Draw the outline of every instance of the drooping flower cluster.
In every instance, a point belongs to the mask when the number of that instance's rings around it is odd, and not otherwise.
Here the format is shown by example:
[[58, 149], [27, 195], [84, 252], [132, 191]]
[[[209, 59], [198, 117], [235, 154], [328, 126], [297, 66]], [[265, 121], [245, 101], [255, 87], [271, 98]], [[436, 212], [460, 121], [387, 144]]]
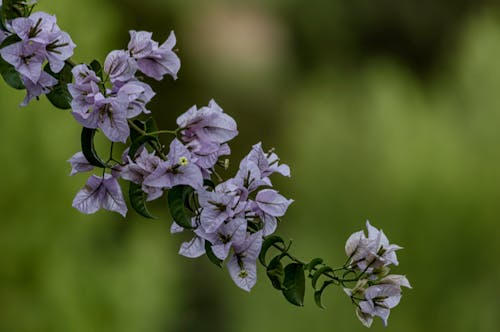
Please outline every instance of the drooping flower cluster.
[[395, 251], [403, 248], [397, 245], [390, 244], [383, 231], [375, 228], [367, 220], [366, 225], [368, 232], [368, 237], [366, 237], [363, 231], [356, 232], [349, 237], [345, 246], [345, 251], [349, 258], [349, 267], [357, 271], [361, 272], [356, 285], [352, 289], [344, 288], [344, 290], [350, 297], [357, 307], [356, 312], [357, 316], [365, 326], [370, 327], [373, 321], [373, 317], [377, 316], [381, 318], [386, 327], [391, 309], [399, 303], [401, 296], [401, 287], [411, 288], [410, 284], [405, 276], [390, 274], [390, 265], [398, 265]]
[[73, 51], [76, 46], [73, 42], [69, 34], [61, 30], [56, 23], [56, 17], [42, 12], [36, 12], [27, 17], [19, 17], [10, 21], [6, 28], [9, 30], [0, 32], [0, 42], [9, 45], [4, 45], [0, 50], [0, 55], [4, 61], [12, 65], [19, 74], [23, 84], [27, 91], [27, 94], [20, 106], [26, 106], [30, 100], [43, 94], [47, 94], [59, 81], [47, 71], [42, 68], [47, 61], [50, 69], [54, 73], [59, 73], [65, 65], [65, 61], [73, 55]]
[[[250, 153], [241, 161], [239, 169], [235, 177], [218, 184], [214, 188], [206, 186], [198, 191], [198, 200], [199, 206], [191, 223], [195, 227], [193, 240], [182, 244], [179, 253], [187, 257], [198, 257], [206, 253], [207, 247], [221, 262], [229, 257], [227, 265], [230, 274], [234, 282], [241, 288], [248, 291], [256, 284], [256, 260], [260, 250], [263, 236], [268, 236], [275, 231], [277, 224], [277, 219], [285, 214], [293, 200], [287, 199], [275, 190], [269, 189], [272, 185], [268, 176], [276, 172], [289, 176], [289, 168], [285, 165], [278, 165], [279, 160], [274, 152], [264, 153], [260, 143], [254, 145]], [[179, 227], [173, 224], [172, 233], [180, 232]]]
[[116, 50], [109, 53], [105, 60], [103, 72], [96, 73], [93, 69], [84, 64], [75, 66], [72, 71], [75, 82], [67, 86], [72, 97], [72, 113], [76, 120], [84, 127], [94, 129], [99, 128], [111, 142], [126, 142], [130, 132], [127, 120], [134, 118], [142, 113], [146, 114], [151, 113], [146, 107], [155, 94], [149, 85], [139, 80], [136, 76], [140, 71], [147, 76], [160, 80], [166, 73], [175, 79], [180, 66], [179, 58], [172, 50], [175, 44], [175, 36], [172, 31], [166, 42], [158, 48], [158, 42], [152, 41], [152, 33], [141, 31], [130, 31], [131, 39], [127, 50]]

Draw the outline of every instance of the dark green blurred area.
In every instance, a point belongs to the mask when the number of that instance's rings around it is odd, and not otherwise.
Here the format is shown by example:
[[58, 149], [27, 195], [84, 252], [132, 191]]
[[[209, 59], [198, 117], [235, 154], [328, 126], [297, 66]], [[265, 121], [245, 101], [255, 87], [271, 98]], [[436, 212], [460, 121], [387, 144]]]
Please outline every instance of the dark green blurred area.
[[[127, 47], [129, 29], [154, 31], [154, 37], [162, 42], [173, 28], [182, 65], [178, 81], [153, 82], [157, 96], [150, 106], [164, 129], [175, 127], [175, 118], [194, 104], [202, 107], [213, 97], [239, 124], [240, 135], [232, 142], [233, 169], [254, 143], [261, 140], [266, 148], [276, 147], [279, 155], [292, 168], [292, 178], [274, 178], [275, 184], [283, 194], [296, 200], [278, 231], [286, 238], [293, 238], [295, 254], [305, 259], [320, 256], [332, 265], [344, 263], [344, 242], [350, 234], [363, 228], [366, 219], [385, 231], [391, 241], [406, 248], [399, 252], [400, 266], [393, 271], [407, 275], [414, 288], [405, 292], [400, 305], [392, 311], [388, 329], [395, 331], [500, 331], [500, 267], [498, 262], [500, 227], [500, 20], [500, 7], [497, 1], [300, 1], [294, 0], [240, 1], [128, 0], [42, 1], [38, 9], [56, 14], [61, 28], [69, 32], [77, 45], [75, 60], [89, 62], [95, 57], [103, 60], [108, 51]], [[160, 220], [148, 221], [130, 213], [126, 220], [114, 213], [102, 212], [90, 216], [82, 215], [71, 207], [72, 198], [86, 180], [85, 175], [69, 177], [70, 166], [65, 161], [79, 150], [79, 127], [68, 112], [53, 109], [45, 99], [19, 110], [24, 93], [15, 91], [0, 83], [0, 138], [2, 150], [0, 197], [0, 331], [239, 331], [366, 331], [356, 318], [349, 300], [339, 288], [325, 293], [325, 312], [315, 307], [309, 287], [304, 309], [291, 306], [272, 288], [261, 268], [257, 285], [249, 295], [234, 286], [226, 270], [219, 270], [204, 258], [192, 260], [176, 255], [183, 237], [169, 235], [170, 222], [164, 200], [151, 207]], [[377, 319], [371, 330], [385, 330]]]

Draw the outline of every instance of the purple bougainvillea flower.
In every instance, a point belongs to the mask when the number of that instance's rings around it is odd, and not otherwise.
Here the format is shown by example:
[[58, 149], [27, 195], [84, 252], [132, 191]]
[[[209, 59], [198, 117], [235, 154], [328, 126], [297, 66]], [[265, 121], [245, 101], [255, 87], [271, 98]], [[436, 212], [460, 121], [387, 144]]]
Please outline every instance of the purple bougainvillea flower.
[[195, 233], [200, 237], [210, 242], [212, 250], [215, 256], [224, 261], [228, 255], [233, 243], [241, 243], [245, 240], [247, 225], [245, 218], [237, 218], [228, 221], [227, 223], [223, 223], [214, 233], [207, 233], [200, 227], [195, 230]]
[[290, 177], [290, 169], [288, 165], [282, 164], [280, 166], [278, 156], [273, 152], [264, 153], [260, 142], [253, 146], [251, 152], [245, 158], [256, 163], [259, 168], [261, 172], [263, 177], [267, 177], [274, 173], [278, 173], [284, 176]]
[[248, 193], [250, 193], [262, 186], [270, 186], [271, 184], [268, 178], [263, 178], [259, 168], [255, 163], [247, 159], [243, 159], [240, 164], [239, 169], [236, 175], [233, 180], [233, 183]]
[[238, 132], [236, 123], [233, 118], [223, 112], [222, 108], [212, 99], [207, 106], [197, 110], [196, 106], [191, 107], [189, 110], [177, 118], [177, 123], [182, 130], [181, 135], [181, 139], [185, 142], [190, 142], [198, 139], [200, 146], [204, 146], [204, 142], [221, 144], [227, 142], [237, 136]]
[[94, 166], [91, 165], [85, 157], [82, 152], [78, 152], [72, 156], [68, 161], [71, 164], [72, 168], [70, 175], [72, 176], [78, 173], [90, 171], [94, 169]]
[[135, 31], [131, 30], [130, 35], [131, 39], [128, 45], [128, 48], [131, 56], [136, 59], [138, 68], [144, 74], [157, 80], [161, 80], [166, 73], [176, 79], [177, 79], [177, 74], [180, 67], [180, 60], [176, 53], [172, 50], [176, 42], [175, 34], [172, 30], [167, 40], [159, 47], [157, 42], [151, 39], [153, 33], [144, 31]]
[[195, 160], [185, 146], [178, 140], [175, 139], [170, 143], [170, 150], [167, 156], [167, 161], [162, 161], [151, 175], [145, 178], [143, 183], [149, 186], [159, 188], [170, 188], [177, 185], [188, 185], [196, 189], [203, 187], [203, 178], [200, 169], [194, 162]]
[[382, 230], [379, 230], [370, 225], [369, 221], [367, 221], [366, 226], [368, 230], [368, 237], [366, 237], [363, 231], [356, 232], [349, 237], [345, 245], [345, 249], [347, 256], [351, 257], [350, 261], [352, 265], [356, 265], [361, 270], [365, 270], [369, 273], [375, 269], [392, 264], [399, 265], [395, 251], [403, 248], [393, 244], [389, 244], [389, 242]]
[[126, 108], [126, 117], [130, 119], [137, 116], [142, 113], [148, 114], [150, 111], [146, 109], [146, 106], [154, 96], [155, 94], [149, 85], [143, 82], [137, 81], [132, 81], [127, 83], [120, 87], [117, 93], [118, 98], [122, 99], [127, 105]]
[[75, 82], [68, 84], [68, 89], [72, 97], [71, 106], [72, 106], [73, 114], [78, 113], [75, 117], [77, 119], [86, 119], [90, 117], [91, 110], [99, 99], [105, 99], [101, 92], [98, 85], [101, 81], [94, 71], [87, 67], [85, 64], [75, 66], [72, 70], [72, 72]]
[[91, 82], [100, 83], [101, 79], [96, 75], [96, 73], [85, 64], [81, 64], [74, 67], [73, 66], [72, 72], [74, 79], [74, 84], [77, 85], [83, 85], [88, 84]]
[[124, 95], [105, 97], [100, 90], [94, 78], [95, 74], [87, 68], [83, 67], [73, 68], [73, 74], [81, 81], [74, 84], [68, 84], [68, 89], [73, 98], [71, 105], [73, 110], [72, 114], [77, 121], [83, 126], [91, 129], [99, 128], [103, 131], [104, 135], [113, 142], [125, 142], [130, 134], [130, 130], [127, 120], [127, 108], [130, 103], [128, 96]]
[[42, 71], [38, 80], [35, 84], [23, 74], [21, 77], [27, 92], [26, 96], [20, 106], [26, 106], [32, 99], [37, 97], [43, 94], [46, 94], [50, 92], [50, 88], [57, 84], [59, 81], [44, 71]]
[[149, 186], [143, 183], [145, 178], [155, 171], [158, 166], [161, 162], [160, 158], [156, 156], [154, 152], [149, 153], [144, 147], [140, 154], [133, 160], [128, 156], [126, 157], [127, 163], [126, 165], [122, 167], [120, 175], [123, 179], [142, 185], [141, 190], [147, 194], [147, 201], [155, 200], [163, 195], [163, 191], [161, 188]]
[[252, 212], [263, 222], [263, 235], [267, 236], [271, 234], [276, 230], [277, 224], [277, 217], [281, 217], [285, 214], [288, 207], [293, 201], [285, 198], [276, 191], [271, 189], [265, 189], [260, 191], [256, 196], [255, 201], [250, 201], [246, 209], [248, 213]]
[[237, 286], [246, 291], [250, 291], [257, 281], [256, 261], [261, 249], [262, 243], [262, 230], [253, 234], [247, 236], [247, 238], [241, 243], [233, 243], [234, 252], [227, 264], [228, 269], [231, 277]]
[[22, 75], [29, 79], [35, 84], [38, 82], [42, 71], [42, 65], [45, 60], [43, 45], [36, 43], [32, 43], [21, 41], [0, 49], [0, 54], [4, 60], [10, 64]]
[[284, 215], [289, 206], [293, 201], [288, 199], [281, 195], [275, 190], [269, 189], [265, 189], [258, 192], [256, 196], [255, 201], [258, 207], [265, 213], [275, 217], [280, 217]]
[[120, 186], [116, 178], [109, 174], [105, 174], [103, 179], [93, 174], [88, 180], [84, 188], [79, 191], [73, 201], [73, 207], [86, 214], [92, 214], [102, 208], [106, 210], [118, 212], [125, 217], [127, 209]]
[[125, 83], [133, 79], [137, 70], [137, 65], [135, 60], [130, 57], [129, 53], [123, 50], [116, 50], [109, 53], [105, 60], [104, 65], [104, 71], [108, 74], [110, 79], [113, 84]]
[[41, 50], [44, 56], [48, 61], [52, 71], [57, 73], [65, 66], [65, 61], [73, 55], [73, 51], [76, 46], [67, 33], [60, 30], [56, 23], [56, 17], [42, 12], [36, 12], [26, 18], [15, 18], [11, 23], [13, 31], [22, 39], [21, 43], [35, 46]]
[[73, 51], [76, 46], [71, 39], [70, 35], [65, 32], [60, 32], [58, 36], [53, 38], [50, 42], [46, 47], [46, 56], [50, 66], [51, 70], [56, 73], [60, 72], [63, 68], [66, 60], [70, 58], [73, 54]]
[[196, 258], [201, 256], [206, 253], [205, 246], [205, 240], [202, 238], [198, 236], [194, 236], [190, 241], [183, 242], [179, 250], [179, 254], [186, 257], [191, 258]]
[[365, 326], [370, 327], [374, 316], [377, 316], [381, 318], [386, 327], [390, 312], [390, 309], [393, 308], [399, 304], [401, 297], [401, 290], [397, 286], [388, 284], [383, 285], [376, 285], [368, 287], [364, 292], [364, 296], [365, 300], [359, 303], [358, 316], [360, 320]]
[[[234, 218], [245, 208], [246, 202], [243, 202], [240, 197], [238, 191], [234, 190], [228, 189], [228, 184], [219, 184], [215, 189], [215, 191], [198, 190], [198, 199], [201, 207], [200, 222], [201, 226], [206, 233], [215, 233], [218, 229], [224, 222]], [[231, 185], [233, 189], [237, 189], [237, 187]]]

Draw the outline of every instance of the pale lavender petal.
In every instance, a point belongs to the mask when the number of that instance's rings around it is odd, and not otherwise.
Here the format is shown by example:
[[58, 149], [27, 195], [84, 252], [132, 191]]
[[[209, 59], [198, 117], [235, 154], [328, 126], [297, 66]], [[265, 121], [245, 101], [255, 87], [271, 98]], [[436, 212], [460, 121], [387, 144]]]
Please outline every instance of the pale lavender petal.
[[256, 267], [256, 263], [238, 258], [236, 254], [233, 254], [227, 263], [227, 267], [230, 275], [233, 280], [237, 286], [246, 291], [249, 292], [256, 283], [257, 279]]
[[292, 200], [288, 200], [283, 196], [279, 194], [276, 190], [269, 189], [265, 189], [258, 192], [255, 201], [260, 208], [266, 213], [272, 216], [279, 217], [283, 216], [291, 203], [294, 201]]
[[93, 170], [94, 168], [87, 160], [83, 154], [82, 152], [78, 152], [72, 156], [68, 161], [71, 164], [72, 168], [70, 175], [74, 175], [81, 172], [85, 172]]
[[106, 173], [104, 178], [103, 185], [106, 190], [102, 203], [102, 207], [107, 210], [112, 211], [119, 212], [124, 218], [127, 212], [127, 208], [122, 192], [121, 188], [116, 178]]
[[346, 242], [345, 247], [345, 249], [346, 255], [350, 257], [358, 248], [361, 242], [361, 240], [365, 238], [364, 232], [362, 231], [361, 231], [353, 233]]
[[94, 175], [92, 175], [88, 180], [84, 188], [79, 191], [75, 197], [73, 201], [72, 206], [77, 209], [81, 212], [87, 214], [91, 214], [97, 212], [101, 207], [101, 203], [104, 197], [106, 189], [102, 186], [103, 179]]
[[193, 239], [188, 242], [184, 242], [181, 246], [179, 252], [180, 255], [191, 258], [196, 258], [201, 256], [201, 255], [205, 254], [205, 240], [197, 236], [196, 235]]

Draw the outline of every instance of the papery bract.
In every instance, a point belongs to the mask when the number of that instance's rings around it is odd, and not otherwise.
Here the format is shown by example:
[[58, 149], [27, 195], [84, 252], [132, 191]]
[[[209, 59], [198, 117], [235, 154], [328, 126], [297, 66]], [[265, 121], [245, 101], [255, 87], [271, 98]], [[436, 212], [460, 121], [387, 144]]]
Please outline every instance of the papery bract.
[[106, 173], [103, 178], [93, 175], [88, 180], [83, 189], [79, 191], [73, 201], [73, 207], [86, 214], [91, 214], [96, 212], [102, 208], [106, 210], [118, 212], [125, 217], [127, 209], [120, 186], [116, 178]]
[[151, 39], [153, 33], [144, 31], [135, 31], [131, 30], [130, 35], [131, 39], [128, 46], [129, 51], [132, 57], [136, 58], [138, 69], [144, 74], [157, 80], [161, 80], [166, 73], [176, 79], [177, 79], [177, 73], [180, 68], [180, 60], [175, 52], [171, 49], [175, 46], [176, 40], [173, 30], [170, 34], [167, 40], [159, 47], [157, 42]]
[[191, 154], [183, 144], [179, 140], [175, 139], [170, 143], [170, 150], [167, 156], [167, 160], [160, 163], [153, 173], [146, 177], [143, 183], [151, 187], [164, 188], [170, 188], [177, 185], [188, 185], [194, 188], [201, 188], [203, 185], [203, 178], [199, 167], [195, 164]]
[[58, 80], [53, 77], [44, 71], [42, 71], [38, 80], [36, 83], [33, 82], [24, 75], [21, 77], [27, 93], [25, 98], [19, 106], [26, 106], [32, 99], [37, 97], [43, 94], [46, 94], [50, 92], [50, 88], [54, 86], [58, 83]]
[[137, 66], [136, 62], [126, 51], [122, 50], [116, 50], [109, 53], [105, 60], [104, 65], [104, 70], [109, 76], [111, 82], [116, 83], [124, 83], [129, 81], [134, 78], [137, 70]]
[[260, 231], [249, 235], [241, 244], [234, 243], [233, 246], [234, 252], [227, 264], [228, 269], [231, 277], [237, 286], [246, 291], [250, 291], [257, 281], [256, 261], [261, 249], [262, 243], [262, 232]]
[[90, 171], [94, 169], [94, 166], [91, 165], [85, 157], [82, 152], [78, 152], [72, 156], [68, 161], [71, 164], [72, 168], [70, 175], [72, 176], [78, 173]]

